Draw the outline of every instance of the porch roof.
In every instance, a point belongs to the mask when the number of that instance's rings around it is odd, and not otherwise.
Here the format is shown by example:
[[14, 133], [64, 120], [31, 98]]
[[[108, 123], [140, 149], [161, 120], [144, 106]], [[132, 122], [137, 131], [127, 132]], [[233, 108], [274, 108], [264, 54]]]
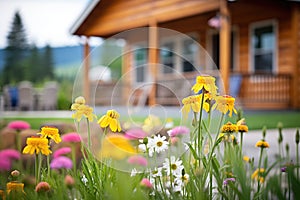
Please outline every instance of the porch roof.
[[158, 24], [161, 23], [191, 16], [219, 9], [220, 7], [220, 0], [194, 0], [190, 1], [182, 0], [155, 1], [151, 0], [130, 0], [126, 1], [122, 0], [95, 0], [90, 3], [85, 10], [79, 17], [70, 29], [71, 34], [76, 35], [107, 37], [126, 30], [139, 27], [144, 27], [149, 26], [153, 20]]

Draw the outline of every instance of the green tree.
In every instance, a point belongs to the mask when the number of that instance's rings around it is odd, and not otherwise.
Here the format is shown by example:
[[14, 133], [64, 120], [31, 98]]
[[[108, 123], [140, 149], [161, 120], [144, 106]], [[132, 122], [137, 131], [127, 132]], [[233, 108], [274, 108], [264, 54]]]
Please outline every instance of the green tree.
[[44, 78], [49, 79], [53, 79], [54, 77], [54, 73], [53, 58], [52, 49], [50, 45], [46, 45], [45, 49], [44, 50], [43, 56], [42, 63], [41, 67], [44, 75]]
[[17, 11], [14, 16], [11, 28], [7, 36], [7, 46], [5, 49], [5, 63], [2, 75], [2, 80], [4, 85], [8, 83], [21, 81], [24, 77], [24, 76], [26, 69], [26, 65], [24, 61], [25, 57], [27, 56], [26, 54], [26, 50], [27, 50], [29, 45], [28, 45], [26, 33], [23, 24], [20, 13]]

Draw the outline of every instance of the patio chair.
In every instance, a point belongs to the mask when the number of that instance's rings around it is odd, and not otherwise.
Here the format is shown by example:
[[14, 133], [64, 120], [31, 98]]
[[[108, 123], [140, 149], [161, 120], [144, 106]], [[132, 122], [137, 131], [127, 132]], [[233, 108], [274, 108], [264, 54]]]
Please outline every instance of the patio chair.
[[21, 81], [19, 85], [19, 110], [33, 110], [34, 104], [34, 90], [32, 86], [31, 82], [27, 81]]
[[42, 92], [40, 100], [42, 101], [40, 103], [41, 109], [46, 110], [55, 110], [57, 107], [58, 88], [58, 86], [56, 82], [48, 82], [44, 84], [46, 85], [45, 86]]

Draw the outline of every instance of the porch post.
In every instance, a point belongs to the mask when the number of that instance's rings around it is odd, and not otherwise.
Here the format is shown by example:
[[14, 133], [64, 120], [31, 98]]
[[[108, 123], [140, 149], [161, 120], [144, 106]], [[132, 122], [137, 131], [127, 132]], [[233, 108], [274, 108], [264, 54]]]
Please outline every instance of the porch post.
[[299, 78], [300, 73], [299, 66], [300, 68], [299, 57], [299, 50], [298, 52], [299, 46], [299, 42], [300, 36], [299, 38], [300, 24], [299, 26], [300, 18], [300, 9], [298, 5], [299, 4], [293, 4], [292, 9], [292, 36], [292, 44], [293, 52], [292, 56], [293, 60], [292, 66], [293, 68], [292, 78], [292, 82], [290, 90], [290, 96], [292, 107], [296, 109], [300, 107], [299, 97], [300, 91], [298, 88]]
[[123, 91], [122, 94], [123, 92], [122, 98], [123, 96], [123, 102], [129, 102], [129, 97], [132, 87], [132, 76], [131, 67], [132, 53], [130, 50], [131, 47], [130, 46], [128, 41], [127, 40], [123, 50], [123, 54], [122, 71], [122, 75], [126, 75], [123, 77], [125, 77], [123, 81], [124, 81]]
[[148, 56], [149, 60], [148, 65], [150, 67], [150, 71], [152, 78], [153, 83], [152, 88], [149, 95], [149, 105], [155, 105], [156, 103], [156, 91], [157, 73], [158, 53], [158, 31], [157, 24], [156, 20], [152, 19], [149, 24], [149, 49]]
[[83, 95], [86, 101], [86, 103], [90, 103], [90, 84], [89, 77], [90, 59], [90, 52], [89, 39], [90, 38], [86, 37], [84, 45], [84, 73], [83, 82], [84, 80], [83, 87]]
[[231, 32], [230, 21], [230, 17], [228, 8], [227, 4], [227, 0], [220, 0], [220, 16], [221, 14], [220, 20], [221, 18], [220, 37], [220, 69], [222, 80], [223, 78], [225, 94], [229, 94], [230, 82], [229, 84], [230, 62], [230, 40]]

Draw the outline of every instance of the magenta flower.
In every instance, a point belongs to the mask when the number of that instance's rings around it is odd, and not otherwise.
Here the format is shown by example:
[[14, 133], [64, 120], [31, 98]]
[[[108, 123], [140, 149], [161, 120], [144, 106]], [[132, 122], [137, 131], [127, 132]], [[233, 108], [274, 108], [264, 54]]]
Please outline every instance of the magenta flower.
[[153, 186], [150, 181], [149, 179], [145, 178], [143, 178], [140, 183], [141, 186], [151, 189]]
[[69, 147], [64, 147], [57, 149], [53, 154], [53, 158], [56, 158], [60, 156], [65, 155], [71, 152], [71, 148]]
[[226, 178], [223, 182], [224, 187], [225, 186], [229, 184], [229, 182], [235, 182], [235, 178]]
[[137, 128], [133, 129], [131, 129], [125, 132], [125, 137], [128, 139], [134, 140], [138, 139], [142, 139], [146, 137], [147, 135], [148, 134], [141, 129]]
[[172, 129], [168, 131], [168, 135], [171, 137], [179, 136], [180, 135], [184, 135], [190, 133], [190, 132], [189, 128], [188, 128], [184, 126], [179, 126], [175, 127]]
[[147, 159], [142, 156], [138, 155], [134, 155], [134, 156], [129, 157], [127, 161], [128, 163], [133, 164], [139, 165], [142, 166], [147, 166], [148, 164], [148, 163]]
[[75, 142], [73, 143], [77, 142], [81, 142], [82, 140], [81, 136], [77, 133], [76, 132], [72, 132], [70, 133], [64, 134], [62, 137], [62, 141], [67, 142]]
[[28, 129], [30, 128], [30, 124], [25, 121], [18, 120], [16, 121], [12, 121], [6, 126], [9, 128], [15, 130], [19, 130], [17, 131]]
[[16, 160], [20, 159], [21, 155], [20, 152], [16, 151], [18, 150], [12, 149], [4, 149], [6, 150], [1, 150], [0, 153], [0, 158], [1, 158], [0, 160], [4, 158], [8, 158], [9, 160], [14, 159]]
[[71, 169], [73, 166], [72, 160], [69, 158], [64, 156], [60, 156], [60, 157], [55, 158], [51, 161], [50, 166], [53, 169]]
[[1, 151], [0, 152], [0, 171], [7, 171], [11, 170], [12, 165], [12, 161], [15, 160], [21, 159], [20, 158], [21, 154], [16, 150], [12, 149], [6, 149]]
[[11, 161], [7, 158], [1, 158], [0, 161], [0, 171], [10, 171], [11, 169], [11, 165], [12, 165]]

